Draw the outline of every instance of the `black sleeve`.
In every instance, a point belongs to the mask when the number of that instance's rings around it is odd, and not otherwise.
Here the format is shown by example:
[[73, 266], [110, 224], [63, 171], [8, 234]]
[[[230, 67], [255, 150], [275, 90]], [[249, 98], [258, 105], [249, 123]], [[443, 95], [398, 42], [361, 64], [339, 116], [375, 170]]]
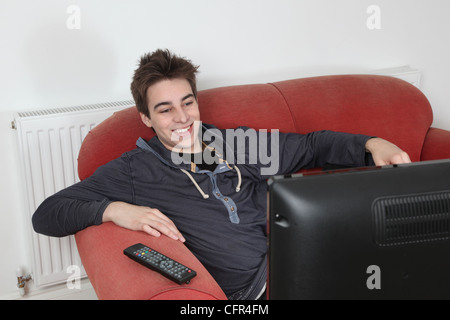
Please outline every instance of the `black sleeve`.
[[[367, 140], [373, 137], [363, 135], [329, 131], [319, 131], [306, 134], [272, 132], [273, 133], [267, 135], [267, 141], [261, 138], [261, 132], [258, 133], [259, 148], [265, 148], [269, 151], [258, 150], [258, 165], [260, 166], [262, 179], [273, 175], [290, 174], [298, 171], [302, 169], [319, 168], [330, 165], [345, 167], [358, 167], [373, 164], [371, 157], [367, 155], [365, 147]], [[252, 156], [248, 154], [248, 159], [256, 163]]]
[[369, 165], [365, 145], [370, 136], [328, 131], [317, 131], [305, 135], [293, 134], [280, 134], [280, 148], [279, 152], [280, 156], [280, 169], [278, 174], [283, 174], [292, 173], [302, 169], [318, 168], [326, 166], [357, 167]]
[[70, 235], [75, 233], [91, 225], [98, 225], [102, 223], [103, 212], [112, 201], [122, 201], [130, 203], [134, 202], [129, 160], [127, 156], [123, 156], [101, 167], [90, 177], [80, 182], [60, 191], [44, 200], [33, 215], [32, 220], [33, 227], [36, 232], [50, 236], [59, 237]]

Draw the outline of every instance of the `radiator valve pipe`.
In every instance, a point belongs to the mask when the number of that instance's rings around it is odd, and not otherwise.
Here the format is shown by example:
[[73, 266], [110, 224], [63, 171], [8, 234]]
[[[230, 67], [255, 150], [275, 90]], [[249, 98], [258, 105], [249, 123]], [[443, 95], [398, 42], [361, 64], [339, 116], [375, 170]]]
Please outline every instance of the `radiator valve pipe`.
[[20, 267], [16, 269], [17, 283], [17, 287], [19, 288], [19, 292], [21, 296], [24, 296], [25, 294], [25, 286], [27, 281], [32, 280], [32, 278], [31, 274], [25, 275], [21, 267]]

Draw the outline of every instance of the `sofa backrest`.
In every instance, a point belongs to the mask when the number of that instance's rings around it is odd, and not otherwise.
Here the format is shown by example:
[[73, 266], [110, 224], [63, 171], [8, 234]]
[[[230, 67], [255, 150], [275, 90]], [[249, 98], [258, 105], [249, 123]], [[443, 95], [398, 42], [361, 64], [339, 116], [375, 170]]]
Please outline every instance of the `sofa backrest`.
[[[291, 132], [304, 133], [320, 130], [330, 130], [371, 135], [383, 138], [396, 144], [409, 154], [413, 161], [419, 161], [423, 143], [426, 134], [432, 122], [432, 113], [430, 104], [421, 91], [405, 81], [390, 77], [369, 75], [337, 75], [297, 79], [265, 84], [242, 85], [217, 88], [199, 91], [198, 100], [202, 121], [223, 128], [233, 128], [239, 126], [246, 126], [258, 129], [278, 129], [282, 132]], [[129, 108], [116, 113], [93, 129], [84, 140], [79, 155], [78, 164], [79, 178], [83, 179], [89, 176], [100, 166], [134, 148], [138, 136], [148, 140], [155, 134], [141, 122], [138, 112], [135, 108]]]

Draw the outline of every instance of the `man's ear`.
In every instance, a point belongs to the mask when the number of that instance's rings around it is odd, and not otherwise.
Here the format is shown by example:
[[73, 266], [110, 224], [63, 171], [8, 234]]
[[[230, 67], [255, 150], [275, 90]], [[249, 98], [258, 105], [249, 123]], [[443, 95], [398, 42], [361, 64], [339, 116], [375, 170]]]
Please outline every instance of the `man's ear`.
[[152, 122], [150, 118], [144, 114], [142, 113], [140, 113], [141, 119], [144, 124], [148, 127], [151, 128], [152, 126]]

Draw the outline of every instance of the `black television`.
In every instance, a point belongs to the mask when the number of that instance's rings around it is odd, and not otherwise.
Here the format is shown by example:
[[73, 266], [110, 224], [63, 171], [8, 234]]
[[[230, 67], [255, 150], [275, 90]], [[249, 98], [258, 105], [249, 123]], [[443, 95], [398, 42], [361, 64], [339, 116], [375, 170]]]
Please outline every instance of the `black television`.
[[450, 160], [438, 160], [399, 165], [330, 171], [317, 174], [299, 174], [272, 177], [269, 181], [269, 258], [268, 291], [269, 299], [418, 299], [450, 299]]

